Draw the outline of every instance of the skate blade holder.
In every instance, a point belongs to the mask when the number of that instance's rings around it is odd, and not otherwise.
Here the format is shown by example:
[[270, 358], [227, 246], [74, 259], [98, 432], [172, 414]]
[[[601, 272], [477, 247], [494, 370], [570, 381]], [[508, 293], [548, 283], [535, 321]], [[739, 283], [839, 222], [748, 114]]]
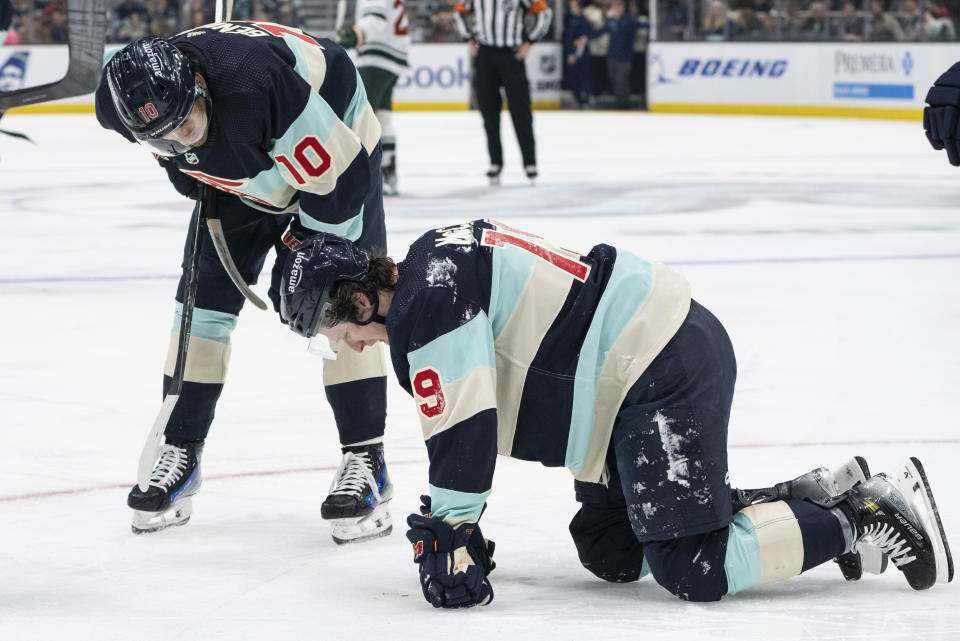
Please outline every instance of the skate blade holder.
[[335, 543], [342, 545], [387, 536], [392, 532], [392, 524], [390, 512], [386, 504], [382, 504], [365, 516], [330, 520], [331, 528], [331, 535]]
[[156, 512], [133, 510], [133, 517], [130, 530], [135, 534], [153, 533], [174, 526], [185, 525], [189, 520], [192, 513], [192, 499], [188, 498], [164, 511]]

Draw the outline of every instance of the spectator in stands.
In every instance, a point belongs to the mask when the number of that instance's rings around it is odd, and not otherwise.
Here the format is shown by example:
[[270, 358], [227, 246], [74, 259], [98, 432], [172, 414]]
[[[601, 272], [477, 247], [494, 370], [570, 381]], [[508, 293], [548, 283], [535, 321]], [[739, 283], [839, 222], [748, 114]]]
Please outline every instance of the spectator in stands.
[[924, 11], [921, 10], [917, 0], [903, 0], [897, 19], [900, 25], [904, 35], [904, 40], [909, 41], [921, 41], [926, 39], [925, 35], [924, 24], [925, 20]]
[[760, 41], [773, 41], [780, 40], [782, 36], [782, 29], [776, 13], [772, 12], [760, 12], [757, 14], [760, 24], [759, 30], [757, 34], [756, 39]]
[[159, 37], [166, 37], [178, 31], [179, 31], [179, 6], [177, 0], [148, 0], [147, 5], [147, 11], [149, 16], [150, 34]]
[[51, 42], [51, 35], [49, 30], [36, 13], [31, 11], [25, 13], [20, 16], [20, 23], [17, 29], [20, 36], [20, 44], [47, 44]]
[[627, 11], [623, 0], [613, 0], [608, 11], [603, 26], [593, 34], [599, 36], [605, 34], [609, 36], [609, 41], [606, 58], [607, 73], [615, 96], [615, 105], [617, 109], [630, 109], [630, 75], [633, 64], [635, 39], [637, 32], [641, 27], [640, 19], [634, 14]]
[[835, 20], [833, 31], [833, 37], [847, 42], [862, 41], [864, 37], [865, 19], [858, 14], [856, 7], [851, 0], [847, 0], [842, 7], [841, 16]]
[[871, 12], [869, 38], [870, 41], [902, 41], [904, 37], [903, 31], [897, 21], [891, 14], [887, 12], [884, 0], [871, 0], [870, 7]]
[[752, 8], [748, 7], [741, 7], [735, 14], [735, 21], [736, 27], [731, 35], [731, 39], [742, 40], [759, 40], [762, 27], [760, 19]]
[[816, 0], [810, 4], [807, 16], [803, 21], [797, 24], [795, 31], [795, 37], [800, 40], [826, 40], [829, 36], [829, 25], [826, 13], [826, 3], [820, 0]]
[[720, 41], [727, 40], [736, 28], [736, 25], [729, 18], [725, 4], [719, 0], [712, 0], [708, 6], [703, 22], [703, 36], [705, 40], [712, 41]]
[[[606, 65], [606, 55], [608, 50], [610, 37], [605, 32], [598, 36], [592, 36], [588, 45], [590, 60], [592, 86], [594, 97], [611, 91]], [[583, 13], [595, 31], [600, 30], [604, 23], [604, 14], [598, 3], [582, 7]]]
[[142, 18], [142, 14], [138, 12], [132, 12], [115, 34], [118, 42], [131, 42], [148, 35], [147, 31], [148, 25]]
[[[214, 17], [215, 3], [202, 0], [183, 0], [181, 4], [181, 19], [179, 29], [183, 30], [214, 22]], [[243, 15], [235, 11], [233, 15]]]
[[951, 41], [956, 40], [956, 34], [954, 22], [949, 16], [945, 8], [941, 11], [939, 17], [935, 12], [937, 8], [931, 7], [923, 11], [923, 40], [932, 41]]
[[680, 0], [670, 0], [663, 11], [663, 16], [662, 25], [659, 33], [662, 40], [669, 40], [674, 41], [685, 40], [688, 36], [688, 16], [687, 11], [688, 5]]
[[67, 17], [65, 11], [56, 6], [50, 11], [48, 24], [50, 32], [51, 43], [68, 43], [68, 34]]
[[568, 8], [568, 20], [563, 32], [563, 47], [567, 84], [572, 93], [578, 108], [585, 108], [590, 105], [592, 94], [589, 53], [587, 49], [590, 35], [593, 29], [590, 23], [583, 14], [580, 4], [580, 0], [570, 0]]
[[130, 16], [135, 14], [138, 15], [137, 22], [140, 26], [138, 30], [142, 32], [144, 28], [143, 26], [149, 24], [149, 15], [145, 6], [135, 0], [121, 0], [119, 4], [113, 9], [110, 20], [107, 37], [108, 41], [117, 42], [127, 42], [131, 39], [129, 35], [132, 32], [130, 26]]

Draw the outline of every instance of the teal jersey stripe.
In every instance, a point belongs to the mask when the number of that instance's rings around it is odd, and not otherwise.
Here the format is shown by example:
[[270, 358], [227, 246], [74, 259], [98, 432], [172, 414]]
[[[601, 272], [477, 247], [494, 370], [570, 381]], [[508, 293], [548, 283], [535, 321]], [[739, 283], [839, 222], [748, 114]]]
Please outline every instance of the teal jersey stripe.
[[533, 254], [510, 245], [500, 248], [495, 248], [492, 254], [492, 273], [489, 312], [494, 338], [498, 337], [513, 314], [532, 272], [536, 258]]
[[461, 492], [436, 487], [430, 484], [429, 488], [431, 499], [431, 508], [434, 517], [444, 519], [451, 522], [468, 521], [477, 522], [479, 519], [490, 490], [479, 494], [475, 493]]
[[364, 206], [362, 206], [360, 212], [355, 216], [339, 224], [334, 224], [324, 223], [306, 214], [301, 210], [299, 213], [300, 221], [308, 229], [336, 234], [351, 241], [355, 241], [359, 239], [363, 231], [363, 222]]
[[430, 367], [438, 371], [444, 385], [448, 385], [462, 379], [478, 367], [495, 368], [495, 357], [492, 333], [490, 323], [486, 315], [482, 313], [455, 329], [442, 335], [423, 346], [410, 352], [407, 356], [411, 373]]
[[762, 577], [762, 563], [760, 555], [759, 542], [753, 523], [746, 515], [739, 513], [734, 516], [733, 521], [728, 528], [728, 540], [724, 566], [728, 587], [727, 594], [734, 594], [759, 584]]
[[[232, 314], [194, 307], [191, 323], [191, 336], [209, 339], [226, 344], [230, 344], [230, 335], [237, 325], [238, 317]], [[174, 322], [172, 331], [179, 332], [181, 322], [183, 307], [181, 303], [177, 302], [175, 308]]]
[[294, 36], [285, 34], [282, 37], [285, 43], [295, 56], [296, 62], [294, 69], [298, 75], [300, 75], [309, 85], [309, 71], [310, 67], [307, 56], [304, 53], [304, 47], [316, 47], [316, 45], [311, 44]]
[[353, 97], [344, 114], [343, 121], [346, 125], [352, 129], [356, 121], [360, 114], [364, 109], [368, 102], [364, 84], [358, 70], [356, 77], [356, 90]]
[[599, 302], [580, 350], [575, 377], [573, 403], [565, 462], [565, 466], [575, 470], [582, 467], [589, 448], [593, 426], [597, 379], [603, 368], [607, 353], [613, 345], [627, 324], [648, 297], [652, 288], [654, 277], [654, 265], [628, 252], [618, 250], [613, 270]]
[[385, 21], [387, 20], [387, 16], [380, 12], [369, 10], [361, 15], [361, 18], [369, 16], [373, 16], [381, 19]]

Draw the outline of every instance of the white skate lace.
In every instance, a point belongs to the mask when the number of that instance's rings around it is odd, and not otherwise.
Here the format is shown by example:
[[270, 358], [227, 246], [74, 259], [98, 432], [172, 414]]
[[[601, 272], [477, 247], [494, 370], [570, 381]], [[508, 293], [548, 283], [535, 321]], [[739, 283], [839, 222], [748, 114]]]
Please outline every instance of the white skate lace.
[[344, 454], [335, 477], [330, 487], [329, 494], [351, 494], [359, 497], [367, 484], [371, 488], [376, 502], [380, 501], [380, 495], [377, 482], [372, 473], [372, 464], [369, 453], [363, 452], [357, 454], [348, 451]]
[[169, 488], [179, 481], [186, 469], [187, 462], [186, 450], [165, 443], [161, 448], [160, 457], [151, 474], [149, 485], [161, 488], [165, 490]]
[[898, 568], [908, 564], [916, 559], [916, 556], [908, 556], [912, 549], [905, 538], [901, 537], [893, 527], [887, 524], [873, 523], [866, 527], [861, 538], [870, 537], [873, 543], [889, 556], [891, 560]]

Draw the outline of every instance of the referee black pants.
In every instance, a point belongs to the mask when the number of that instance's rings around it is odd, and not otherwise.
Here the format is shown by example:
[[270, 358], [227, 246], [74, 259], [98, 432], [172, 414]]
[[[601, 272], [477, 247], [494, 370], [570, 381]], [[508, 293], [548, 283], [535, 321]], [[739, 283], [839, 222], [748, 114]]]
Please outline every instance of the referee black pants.
[[505, 90], [508, 106], [520, 148], [524, 166], [536, 165], [536, 155], [532, 119], [530, 91], [524, 60], [516, 60], [514, 49], [507, 47], [502, 48], [480, 45], [476, 61], [475, 90], [484, 125], [491, 164], [503, 166], [503, 155], [500, 132], [500, 118], [502, 107], [501, 86]]

